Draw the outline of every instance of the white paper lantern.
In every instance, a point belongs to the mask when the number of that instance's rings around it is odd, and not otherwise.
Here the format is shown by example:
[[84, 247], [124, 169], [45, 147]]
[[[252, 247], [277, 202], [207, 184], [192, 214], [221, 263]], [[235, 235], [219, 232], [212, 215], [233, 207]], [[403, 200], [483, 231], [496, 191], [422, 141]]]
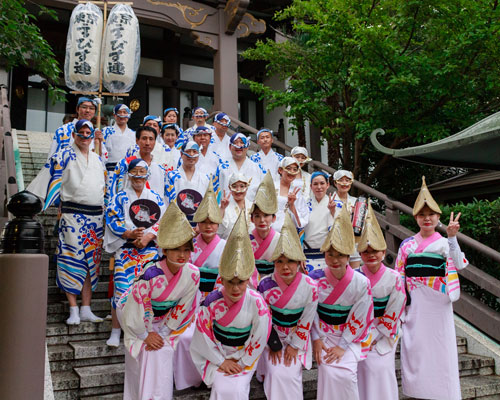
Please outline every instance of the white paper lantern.
[[140, 43], [139, 22], [132, 9], [129, 5], [119, 4], [114, 6], [109, 15], [106, 27], [103, 56], [103, 83], [107, 90], [112, 93], [127, 93], [133, 86], [137, 77], [140, 61]]
[[103, 22], [103, 16], [101, 10], [95, 5], [91, 3], [77, 5], [74, 9], [71, 16], [67, 39], [65, 63], [64, 69], [66, 85], [73, 90], [82, 91], [97, 91], [99, 86], [99, 69], [102, 38]]

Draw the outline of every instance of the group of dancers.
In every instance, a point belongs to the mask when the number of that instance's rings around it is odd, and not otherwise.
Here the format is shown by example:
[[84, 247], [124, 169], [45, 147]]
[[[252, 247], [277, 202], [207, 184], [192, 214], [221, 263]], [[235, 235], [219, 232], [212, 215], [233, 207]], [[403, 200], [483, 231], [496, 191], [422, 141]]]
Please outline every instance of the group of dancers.
[[[246, 155], [250, 139], [241, 134], [226, 136], [229, 117], [224, 114], [215, 118], [226, 128], [222, 138], [204, 122], [182, 133], [175, 123], [147, 117], [135, 134], [135, 142], [128, 146], [109, 133], [102, 143], [108, 150], [119, 147], [127, 155], [104, 167], [103, 159], [91, 150], [97, 133], [88, 119], [79, 119], [61, 131], [73, 140], [60, 139], [45, 168], [28, 189], [45, 200], [45, 208], [59, 203], [60, 211], [57, 257], [57, 284], [66, 292], [71, 307], [67, 324], [102, 320], [90, 310], [91, 291], [96, 289], [103, 237], [105, 250], [114, 254], [114, 289], [111, 297], [113, 328], [107, 345], [119, 346], [122, 328], [126, 350], [124, 399], [172, 399], [174, 386], [179, 390], [204, 384], [211, 388], [211, 399], [249, 399], [251, 377], [262, 382], [267, 399], [303, 398], [302, 370], [317, 362], [317, 399], [398, 399], [398, 386], [395, 373], [395, 348], [401, 337], [401, 376], [404, 395], [427, 399], [461, 399], [452, 304], [460, 294], [457, 270], [468, 266], [456, 239], [460, 215], [450, 217], [446, 239], [436, 232], [441, 212], [424, 181], [412, 212], [421, 231], [401, 243], [394, 270], [383, 264], [387, 246], [370, 201], [360, 237], [354, 235], [351, 216], [356, 199], [348, 194], [354, 176], [348, 171], [338, 171], [333, 177], [337, 192], [328, 195], [330, 175], [318, 170], [310, 175], [301, 169], [309, 159], [306, 149], [296, 147], [289, 158], [271, 153], [272, 132], [264, 128], [257, 136], [262, 149], [251, 158]], [[115, 106], [116, 125], [122, 134], [129, 128], [117, 122], [131, 116], [127, 106]], [[225, 148], [224, 155], [206, 152], [214, 142]], [[175, 169], [170, 164], [176, 149], [179, 155]], [[159, 142], [157, 133], [175, 130]], [[206, 119], [206, 111], [198, 108], [194, 114]], [[92, 100], [84, 98], [76, 109], [86, 105]], [[82, 301], [79, 309], [76, 299], [81, 293]], [[203, 160], [203, 170], [196, 167]]]

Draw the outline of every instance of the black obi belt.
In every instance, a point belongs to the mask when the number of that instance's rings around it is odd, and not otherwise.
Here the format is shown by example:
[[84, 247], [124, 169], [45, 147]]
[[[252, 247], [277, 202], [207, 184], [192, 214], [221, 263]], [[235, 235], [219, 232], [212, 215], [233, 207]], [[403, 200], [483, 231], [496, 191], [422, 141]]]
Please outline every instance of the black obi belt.
[[410, 254], [407, 259], [407, 264], [405, 268], [405, 273], [407, 277], [446, 277], [446, 258], [440, 255], [433, 253], [425, 253]]

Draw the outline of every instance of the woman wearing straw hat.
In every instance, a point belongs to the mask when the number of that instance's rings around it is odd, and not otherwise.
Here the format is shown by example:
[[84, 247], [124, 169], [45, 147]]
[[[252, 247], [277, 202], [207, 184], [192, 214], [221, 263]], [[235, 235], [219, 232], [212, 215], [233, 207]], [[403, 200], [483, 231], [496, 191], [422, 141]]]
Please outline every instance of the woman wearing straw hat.
[[450, 221], [446, 229], [448, 238], [442, 237], [435, 229], [439, 222], [441, 211], [428, 189], [423, 176], [421, 189], [413, 209], [413, 214], [420, 229], [418, 234], [403, 241], [398, 252], [395, 267], [405, 280], [408, 298], [406, 311], [403, 315], [403, 335], [401, 343], [401, 369], [403, 393], [409, 396], [418, 398], [455, 400], [461, 398], [455, 330], [452, 302], [458, 300], [460, 293], [460, 286], [457, 271], [466, 267], [468, 263], [460, 249], [456, 236], [460, 227], [459, 223], [460, 213], [455, 217], [451, 212]]
[[211, 387], [211, 400], [245, 400], [249, 399], [250, 382], [261, 354], [266, 344], [270, 331], [270, 315], [265, 302], [259, 293], [247, 287], [255, 268], [253, 253], [243, 212], [242, 211], [228, 239], [220, 261], [219, 272], [222, 283], [222, 288], [211, 293], [202, 304], [197, 316], [196, 328], [190, 349], [193, 360], [207, 386]]
[[200, 278], [198, 269], [188, 262], [193, 247], [192, 240], [194, 233], [184, 214], [178, 207], [176, 202], [171, 202], [160, 222], [157, 239], [158, 245], [163, 251], [164, 258], [146, 265], [143, 272], [123, 295], [117, 305], [117, 313], [125, 335], [124, 340], [126, 350], [125, 359], [124, 400], [147, 400], [152, 399], [169, 400], [173, 397], [174, 351], [179, 335], [183, 333], [193, 321], [195, 312], [195, 297], [198, 292]]

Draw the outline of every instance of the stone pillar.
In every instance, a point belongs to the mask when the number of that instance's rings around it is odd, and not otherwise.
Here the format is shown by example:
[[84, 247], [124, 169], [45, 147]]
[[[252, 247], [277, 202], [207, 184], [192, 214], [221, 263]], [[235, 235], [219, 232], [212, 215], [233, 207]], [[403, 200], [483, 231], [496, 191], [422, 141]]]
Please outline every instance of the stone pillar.
[[218, 48], [215, 53], [214, 58], [214, 104], [215, 110], [220, 110], [235, 118], [238, 118], [238, 79], [237, 56], [237, 37], [234, 35], [228, 35], [224, 32], [226, 31], [224, 13], [224, 9], [220, 7], [218, 10], [219, 14], [219, 39]]
[[2, 400], [34, 399], [44, 400], [44, 392], [46, 315], [47, 308], [48, 256], [43, 253], [43, 228], [33, 217], [41, 208], [41, 202], [36, 196], [24, 190], [12, 196], [7, 207], [16, 217], [5, 226], [0, 246], [0, 308], [2, 312], [2, 328], [0, 334], [0, 391]]

